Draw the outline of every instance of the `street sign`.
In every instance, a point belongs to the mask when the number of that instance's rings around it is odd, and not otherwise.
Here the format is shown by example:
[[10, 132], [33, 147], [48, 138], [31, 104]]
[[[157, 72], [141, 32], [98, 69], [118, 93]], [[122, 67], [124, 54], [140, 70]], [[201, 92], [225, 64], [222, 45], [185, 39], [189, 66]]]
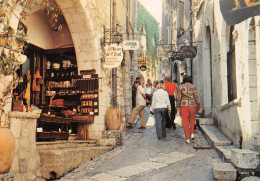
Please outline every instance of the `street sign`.
[[146, 65], [145, 67], [144, 65], [140, 67], [141, 72], [142, 71], [145, 71], [146, 69]]
[[123, 42], [123, 49], [126, 50], [137, 50], [139, 47], [139, 42], [137, 41], [130, 40], [126, 40], [124, 41]]
[[195, 58], [197, 53], [197, 48], [193, 46], [184, 46], [180, 48], [180, 52], [182, 57], [185, 58]]

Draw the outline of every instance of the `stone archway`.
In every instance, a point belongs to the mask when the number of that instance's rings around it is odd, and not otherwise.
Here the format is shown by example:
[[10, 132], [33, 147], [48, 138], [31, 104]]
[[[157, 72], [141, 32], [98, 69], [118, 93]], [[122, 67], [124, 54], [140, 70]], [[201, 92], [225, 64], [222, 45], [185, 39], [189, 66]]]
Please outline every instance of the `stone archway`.
[[71, 35], [73, 40], [74, 46], [76, 53], [78, 64], [79, 69], [90, 69], [97, 68], [97, 61], [100, 60], [101, 56], [101, 51], [100, 46], [98, 46], [93, 28], [93, 24], [91, 22], [91, 17], [89, 17], [91, 12], [88, 11], [88, 9], [84, 8], [87, 5], [82, 4], [80, 0], [56, 0], [56, 1], [58, 5], [61, 9], [70, 30]]

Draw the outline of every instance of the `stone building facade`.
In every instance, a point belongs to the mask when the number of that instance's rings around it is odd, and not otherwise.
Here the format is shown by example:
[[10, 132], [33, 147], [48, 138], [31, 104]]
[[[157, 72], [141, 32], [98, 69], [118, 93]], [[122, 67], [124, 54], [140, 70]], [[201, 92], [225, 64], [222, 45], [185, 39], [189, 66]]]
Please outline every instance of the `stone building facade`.
[[[137, 1], [123, 0], [109, 0], [103, 1], [95, 0], [91, 1], [69, 0], [54, 0], [50, 3], [56, 4], [61, 9], [65, 22], [62, 24], [63, 28], [61, 32], [56, 33], [51, 30], [48, 22], [48, 18], [41, 10], [41, 8], [33, 9], [22, 23], [28, 28], [27, 32], [29, 43], [34, 45], [43, 49], [53, 49], [63, 47], [74, 47], [78, 66], [78, 73], [82, 70], [95, 69], [100, 78], [99, 85], [100, 89], [99, 94], [99, 115], [95, 117], [94, 123], [88, 126], [88, 134], [90, 139], [98, 139], [102, 138], [102, 132], [106, 130], [105, 117], [107, 111], [110, 106], [111, 96], [111, 84], [112, 74], [111, 69], [103, 68], [103, 62], [104, 55], [101, 44], [101, 41], [104, 37], [104, 28], [112, 29], [117, 24], [122, 27], [123, 40], [133, 40], [135, 35], [136, 23], [136, 7]], [[137, 57], [132, 55], [135, 53], [128, 51], [124, 51], [124, 58], [120, 67], [117, 68], [117, 74], [116, 78], [117, 86], [117, 100], [118, 106], [122, 113], [125, 121], [130, 116], [131, 108], [131, 94], [127, 93], [131, 91], [130, 71], [133, 62], [137, 62]], [[12, 5], [14, 12], [10, 11], [11, 25], [13, 29], [17, 29], [20, 17], [19, 6], [15, 5]]]
[[[215, 123], [221, 131], [233, 141], [233, 144], [241, 148], [250, 149], [255, 149], [259, 147], [260, 117], [259, 103], [260, 93], [259, 66], [260, 56], [259, 47], [260, 49], [259, 38], [260, 33], [259, 25], [260, 21], [259, 16], [249, 18], [240, 23], [233, 26], [228, 25], [224, 20], [221, 14], [219, 0], [202, 0], [200, 1], [192, 1], [192, 38], [187, 33], [185, 39], [192, 39], [193, 45], [197, 47], [197, 56], [192, 60], [191, 67], [193, 82], [198, 88], [201, 101], [206, 115], [214, 118]], [[190, 1], [183, 1], [184, 5], [184, 13], [185, 31], [189, 30], [189, 23]], [[180, 42], [182, 38], [178, 33], [178, 27], [177, 32], [172, 34], [177, 35], [177, 40], [172, 43]], [[173, 26], [177, 22], [182, 20], [172, 21]], [[180, 14], [179, 10], [172, 13]], [[189, 66], [186, 61], [186, 66], [189, 70]], [[180, 4], [180, 0], [174, 3]]]
[[176, 80], [180, 83], [182, 80], [181, 72], [182, 73], [190, 75], [190, 69], [188, 66], [191, 60], [180, 60], [174, 61], [169, 57], [169, 52], [175, 52], [179, 51], [180, 47], [184, 45], [188, 45], [190, 41], [189, 40], [189, 35], [187, 29], [189, 26], [189, 15], [183, 10], [188, 8], [188, 4], [184, 1], [166, 0], [162, 0], [162, 35], [160, 44], [164, 51], [164, 55], [161, 59], [161, 63], [160, 76], [162, 80], [166, 76], [171, 76], [172, 81]]
[[[124, 40], [134, 40], [136, 31], [136, 14], [137, 0], [52, 0], [48, 2], [51, 2], [61, 9], [63, 18], [64, 19], [61, 32], [54, 32], [50, 27], [47, 16], [43, 13], [41, 7], [32, 10], [22, 22], [27, 28], [27, 32], [29, 43], [45, 50], [73, 47], [75, 51], [78, 70], [78, 74], [82, 70], [94, 69], [101, 79], [99, 81], [99, 115], [94, 117], [94, 124], [87, 124], [88, 139], [93, 140], [102, 140], [104, 131], [107, 130], [105, 119], [107, 111], [111, 105], [112, 91], [112, 70], [103, 67], [104, 61], [104, 54], [101, 42], [104, 37], [104, 28], [110, 29], [114, 28], [117, 24], [122, 27], [121, 34]], [[9, 113], [11, 109], [11, 104], [6, 107], [6, 118], [9, 114], [9, 122], [11, 129], [14, 133], [16, 141], [16, 148], [14, 161], [11, 171], [19, 176], [17, 180], [22, 177], [25, 180], [34, 180], [41, 175], [39, 166], [41, 165], [39, 158], [39, 153], [36, 149], [36, 145], [31, 143], [35, 143], [35, 130], [36, 120], [40, 115], [35, 116], [34, 113]], [[134, 51], [123, 51], [124, 57], [122, 63], [116, 70], [116, 89], [117, 94], [116, 98], [118, 107], [122, 113], [123, 117], [122, 124], [130, 117], [131, 109], [131, 74], [137, 74], [132, 67], [132, 63], [137, 66], [137, 56]], [[9, 12], [10, 20], [10, 24], [13, 29], [17, 30], [21, 15], [20, 16], [21, 8], [16, 4], [16, 1], [10, 0], [11, 7]], [[25, 147], [33, 152], [35, 163], [31, 164], [31, 158], [29, 158], [28, 153], [24, 153]], [[10, 81], [13, 77], [1, 77], [2, 81]], [[27, 124], [30, 124], [30, 134], [28, 133]], [[19, 168], [22, 163], [25, 166]], [[25, 162], [20, 163], [20, 159]], [[23, 60], [25, 58], [21, 53]], [[24, 169], [27, 171], [20, 171]]]

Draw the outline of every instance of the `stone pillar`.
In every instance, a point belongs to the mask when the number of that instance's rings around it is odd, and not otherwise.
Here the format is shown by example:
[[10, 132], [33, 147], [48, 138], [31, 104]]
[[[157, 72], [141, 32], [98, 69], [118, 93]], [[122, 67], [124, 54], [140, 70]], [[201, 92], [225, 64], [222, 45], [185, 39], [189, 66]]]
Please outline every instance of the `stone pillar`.
[[26, 112], [10, 112], [9, 114], [10, 128], [15, 137], [15, 141], [16, 145], [14, 158], [12, 166], [10, 172], [14, 172], [14, 181], [31, 181], [36, 180], [37, 177], [41, 177], [40, 168], [40, 159], [38, 151], [36, 149], [36, 126], [37, 120], [40, 116], [40, 113]]

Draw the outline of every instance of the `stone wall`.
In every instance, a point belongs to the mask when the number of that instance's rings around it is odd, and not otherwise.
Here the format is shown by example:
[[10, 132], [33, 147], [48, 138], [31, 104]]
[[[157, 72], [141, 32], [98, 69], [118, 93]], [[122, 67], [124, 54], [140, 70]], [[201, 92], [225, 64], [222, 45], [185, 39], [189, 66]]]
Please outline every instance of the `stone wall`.
[[10, 129], [14, 135], [16, 147], [15, 152], [13, 163], [10, 172], [14, 173], [14, 181], [31, 181], [36, 180], [37, 176], [40, 179], [41, 175], [39, 168], [40, 168], [40, 159], [38, 151], [36, 149], [36, 127], [37, 119], [41, 115], [37, 113], [13, 112], [9, 112]]
[[[79, 72], [82, 70], [95, 69], [100, 78], [99, 82], [100, 86], [99, 95], [99, 116], [95, 116], [94, 124], [88, 125], [88, 139], [102, 139], [102, 131], [106, 130], [105, 117], [107, 111], [110, 106], [111, 90], [111, 69], [103, 69], [101, 58], [104, 57], [100, 41], [104, 35], [104, 28], [112, 29], [110, 20], [111, 14], [110, 10], [113, 3], [109, 0], [90, 0], [86, 1], [78, 0], [56, 0], [57, 4], [60, 8], [66, 21], [74, 46], [76, 54], [78, 67], [79, 67]], [[130, 104], [131, 98], [124, 95], [129, 95], [131, 84], [130, 76], [131, 58], [132, 58], [129, 54], [125, 56], [125, 67], [118, 67], [118, 99], [120, 108], [123, 113], [125, 118], [129, 117], [130, 111]], [[121, 1], [116, 1], [116, 14], [115, 21], [123, 27], [124, 39], [130, 39], [129, 35], [125, 35], [134, 32], [135, 22], [129, 21], [131, 24], [130, 28], [127, 33], [126, 32], [126, 17], [129, 20], [135, 20], [133, 13], [131, 17], [127, 16], [126, 8], [126, 0]], [[31, 32], [29, 28], [28, 33], [32, 32], [29, 37], [36, 37], [39, 36], [36, 31]], [[136, 8], [136, 1], [133, 1], [133, 4], [129, 4], [131, 11]], [[10, 22], [17, 27], [18, 23], [17, 19]], [[37, 39], [35, 38], [34, 39], [33, 43], [37, 45]], [[39, 43], [44, 44], [49, 42], [38, 42]]]
[[[218, 1], [205, 0], [204, 4], [197, 13], [194, 20], [194, 42], [197, 42], [198, 53], [193, 63], [194, 84], [198, 86], [199, 92], [203, 107], [212, 112], [213, 117], [220, 130], [231, 139], [236, 146], [244, 148], [252, 148], [252, 137], [259, 132], [259, 122], [258, 118], [259, 112], [259, 84], [254, 83], [259, 81], [256, 75], [259, 75], [259, 54], [254, 55], [260, 46], [257, 37], [255, 38], [256, 42], [253, 49], [249, 47], [250, 33], [250, 23], [252, 22], [252, 18], [250, 18], [236, 25], [235, 24], [235, 29], [231, 36], [234, 36], [235, 41], [237, 92], [237, 99], [236, 99], [228, 103], [227, 66], [227, 57], [229, 37], [229, 27], [223, 20]], [[209, 109], [211, 96], [210, 91], [211, 82], [208, 78], [210, 75], [210, 60], [212, 65], [212, 89], [213, 103], [212, 110]], [[255, 27], [255, 36], [259, 35], [259, 28]], [[255, 24], [259, 23], [259, 16], [255, 16]], [[208, 46], [209, 36], [211, 39], [211, 47]], [[211, 48], [211, 56], [207, 53], [209, 52], [208, 48]], [[203, 13], [203, 17], [199, 15]]]

